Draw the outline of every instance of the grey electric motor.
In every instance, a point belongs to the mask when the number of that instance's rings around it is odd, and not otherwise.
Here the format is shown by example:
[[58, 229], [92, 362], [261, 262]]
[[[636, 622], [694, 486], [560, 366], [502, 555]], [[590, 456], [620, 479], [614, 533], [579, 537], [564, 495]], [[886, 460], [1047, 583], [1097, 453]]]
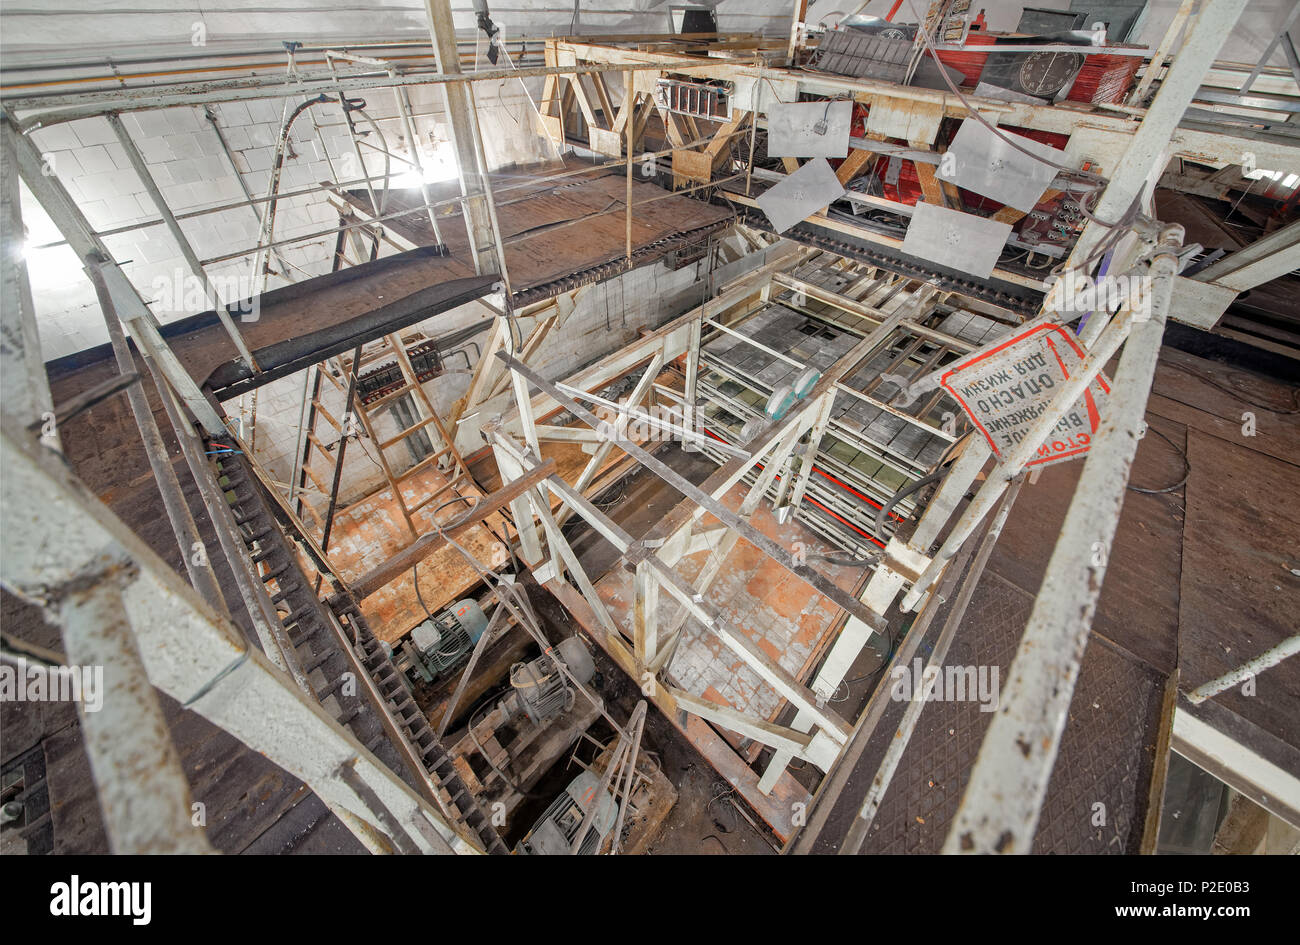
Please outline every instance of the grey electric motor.
[[511, 693], [502, 700], [501, 706], [509, 716], [524, 714], [535, 724], [541, 725], [561, 714], [573, 705], [576, 693], [563, 672], [557, 667], [555, 661], [559, 659], [578, 682], [585, 685], [595, 674], [595, 665], [583, 641], [578, 636], [571, 636], [552, 648], [552, 653], [544, 653], [530, 662], [514, 664], [510, 670]]
[[591, 821], [576, 850], [579, 855], [593, 855], [597, 853], [614, 827], [618, 808], [614, 797], [602, 787], [600, 780], [590, 771], [582, 771], [549, 806], [522, 841], [516, 846], [516, 852], [525, 855], [567, 855], [574, 852], [573, 847], [588, 813], [594, 805], [596, 809]]

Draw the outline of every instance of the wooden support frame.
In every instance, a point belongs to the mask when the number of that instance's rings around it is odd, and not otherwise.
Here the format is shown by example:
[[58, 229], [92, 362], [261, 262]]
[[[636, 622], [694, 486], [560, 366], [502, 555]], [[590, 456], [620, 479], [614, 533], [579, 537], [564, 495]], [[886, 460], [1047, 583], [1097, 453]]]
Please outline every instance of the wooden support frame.
[[[828, 766], [851, 733], [850, 725], [765, 653], [744, 634], [721, 619], [720, 611], [708, 602], [652, 550], [647, 550], [558, 476], [550, 476], [543, 482], [563, 503], [572, 507], [590, 524], [636, 564], [638, 575], [637, 611], [639, 619], [634, 617], [634, 640], [630, 663], [639, 673], [647, 672], [647, 662], [636, 653], [647, 653], [647, 637], [656, 631], [645, 624], [657, 611], [657, 595], [666, 590], [778, 692], [816, 720], [818, 733], [829, 748], [819, 747], [815, 756]], [[507, 455], [521, 472], [536, 467], [537, 461], [524, 448], [497, 430], [488, 431], [489, 440], [499, 455]], [[590, 606], [594, 600], [601, 605], [593, 610], [611, 638], [621, 637], [612, 624], [604, 624], [608, 614], [580, 567], [569, 569], [579, 581], [579, 587]], [[562, 554], [573, 554], [561, 537], [556, 549]], [[761, 720], [751, 720], [756, 729], [770, 724]]]

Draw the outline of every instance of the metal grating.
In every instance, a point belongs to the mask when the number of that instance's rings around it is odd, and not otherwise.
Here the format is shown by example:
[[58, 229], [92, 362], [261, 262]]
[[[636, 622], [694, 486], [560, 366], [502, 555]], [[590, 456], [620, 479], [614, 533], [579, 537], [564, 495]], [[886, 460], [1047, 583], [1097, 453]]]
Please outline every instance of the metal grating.
[[[994, 713], [981, 711], [978, 702], [935, 701], [926, 705], [862, 849], [864, 853], [939, 853], [961, 799], [969, 773]], [[998, 666], [1000, 680], [1004, 680], [1034, 602], [1031, 596], [986, 570], [976, 589], [950, 648], [946, 665]], [[888, 717], [876, 732], [867, 754], [878, 760], [895, 731]]]

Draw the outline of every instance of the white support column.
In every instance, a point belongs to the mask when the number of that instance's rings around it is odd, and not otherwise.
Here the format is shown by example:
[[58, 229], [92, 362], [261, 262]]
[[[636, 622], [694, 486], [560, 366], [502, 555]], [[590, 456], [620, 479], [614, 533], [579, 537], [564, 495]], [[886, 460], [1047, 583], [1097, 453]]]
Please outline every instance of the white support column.
[[[803, 455], [798, 475], [792, 491], [788, 495], [788, 501], [784, 507], [789, 513], [796, 512], [803, 499], [821, 442], [829, 423], [835, 400], [836, 391], [832, 390], [823, 395], [823, 401], [818, 410], [809, 434], [807, 448]], [[777, 508], [777, 515], [781, 515], [783, 509]]]
[[[684, 391], [685, 406], [684, 411], [685, 427], [696, 433], [699, 429], [697, 413], [698, 381], [702, 327], [703, 317], [692, 318], [690, 323]], [[699, 448], [694, 441], [683, 440], [683, 450], [697, 452]]]
[[838, 755], [838, 746], [820, 731], [814, 734], [801, 733], [743, 713], [729, 706], [722, 705], [694, 696], [679, 689], [667, 687], [669, 693], [680, 708], [722, 727], [776, 749], [778, 754], [805, 759], [823, 770], [828, 770]]
[[[505, 275], [505, 259], [498, 257], [499, 240], [496, 236], [489, 206], [488, 183], [485, 176], [487, 171], [471, 99], [472, 85], [466, 82], [440, 84], [464, 194], [465, 225], [478, 273], [495, 272]], [[453, 16], [449, 0], [424, 0], [429, 29], [440, 72], [455, 76], [461, 73]]]
[[[5, 514], [6, 541], [0, 545], [0, 570], [6, 587], [30, 600], [42, 598], [77, 574], [109, 574], [119, 591], [112, 609], [128, 621], [150, 683], [237, 738], [303, 782], [344, 819], [353, 817], [384, 833], [371, 806], [338, 777], [340, 767], [348, 764], [423, 853], [476, 852], [443, 818], [259, 652], [248, 645], [234, 625], [210, 610], [192, 589], [75, 478], [60, 461], [30, 443], [6, 419], [0, 438], [0, 463], [6, 471], [0, 485], [4, 509], [41, 508], [41, 516]], [[142, 738], [158, 727], [140, 723], [126, 737]], [[101, 610], [87, 622], [88, 632], [108, 618]]]
[[634, 650], [638, 663], [643, 666], [648, 666], [653, 663], [658, 650], [658, 617], [659, 583], [647, 561], [643, 560], [636, 564], [635, 584], [636, 592], [634, 615]]
[[[509, 506], [520, 544], [520, 555], [529, 567], [537, 567], [542, 561], [543, 555], [537, 527], [533, 520], [533, 508], [528, 498], [524, 496], [511, 501]], [[521, 477], [523, 473], [523, 469], [518, 460], [494, 441], [490, 440], [503, 486]]]
[[1242, 292], [1277, 278], [1300, 267], [1300, 220], [1279, 229], [1197, 273], [1194, 279]]
[[[1103, 169], [1111, 179], [1092, 214], [1095, 218], [1111, 223], [1119, 220], [1133, 203], [1162, 172], [1171, 152], [1171, 139], [1188, 106], [1246, 5], [1247, 0], [1204, 0], [1185, 40], [1117, 167]], [[1067, 267], [1075, 267], [1087, 259], [1108, 231], [1094, 222], [1089, 222], [1073, 248]]]
[[[593, 430], [602, 441], [580, 474], [574, 485], [576, 490], [581, 494], [593, 482], [615, 445], [607, 438], [600, 435], [598, 431]], [[636, 408], [647, 396], [664, 362], [663, 354], [661, 350], [655, 354], [637, 383], [624, 402], [628, 408]], [[574, 514], [572, 509], [565, 507], [557, 518], [557, 522], [562, 525]], [[520, 408], [521, 416], [524, 408]]]
[[[607, 633], [617, 634], [619, 630], [573, 550], [557, 525], [550, 509], [547, 492], [543, 487], [530, 490], [530, 500], [546, 534], [548, 547], [558, 569], [562, 566], [566, 568]], [[557, 578], [562, 578], [562, 574], [557, 573]]]
[[42, 157], [29, 139], [19, 133], [6, 117], [3, 121], [3, 134], [8, 141], [7, 156], [12, 156], [23, 180], [80, 259], [104, 259], [100, 268], [118, 314], [138, 344], [154, 358], [172, 386], [208, 432], [217, 433], [225, 430], [219, 416], [163, 340], [151, 312], [56, 176], [44, 173]]
[[1009, 671], [999, 708], [988, 730], [945, 844], [944, 852], [1029, 853], [1067, 717], [1124, 499], [1162, 340], [1182, 234], [1182, 227], [1167, 227], [1151, 267], [1151, 318], [1135, 324], [1119, 363], [1106, 413], [1089, 451], [1026, 628]]
[[49, 589], [56, 598], [47, 611], [61, 628], [68, 666], [51, 672], [102, 673], [102, 690], [95, 694], [100, 707], [93, 711], [86, 692], [76, 706], [111, 849], [114, 854], [212, 853], [204, 834], [193, 825], [190, 789], [159, 704], [144, 667], [118, 582], [125, 577], [114, 562], [102, 558], [87, 563], [108, 568], [94, 577], [82, 570], [70, 575], [69, 586], [94, 579], [95, 583], [75, 590]]
[[[18, 165], [14, 137], [17, 133], [7, 120], [0, 131], [0, 281], [0, 398], [6, 411], [26, 426], [44, 418], [53, 419], [53, 405], [41, 351], [39, 334], [24, 254], [25, 249]], [[45, 438], [47, 445], [60, 449], [57, 428], [51, 436]]]

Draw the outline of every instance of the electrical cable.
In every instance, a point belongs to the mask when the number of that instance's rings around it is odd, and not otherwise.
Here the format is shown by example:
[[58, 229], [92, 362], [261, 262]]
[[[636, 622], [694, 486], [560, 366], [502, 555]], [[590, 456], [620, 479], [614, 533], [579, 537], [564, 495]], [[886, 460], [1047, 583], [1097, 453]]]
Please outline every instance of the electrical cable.
[[[1018, 144], [991, 124], [953, 83], [937, 53], [928, 34], [924, 28], [924, 20], [918, 13], [912, 0], [907, 0], [909, 7], [919, 23], [918, 36], [938, 67], [939, 72], [945, 83], [967, 109], [971, 116], [975, 118], [993, 134], [1014, 149], [1032, 158], [1065, 174], [1104, 184], [1104, 178], [1090, 172], [1077, 169], [1053, 161]], [[1097, 220], [1097, 224], [1107, 227], [1116, 225]]]
[[866, 557], [839, 556], [832, 554], [823, 554], [819, 553], [809, 554], [805, 556], [808, 560], [824, 561], [835, 566], [868, 568], [877, 564], [883, 555], [883, 551]]
[[890, 512], [899, 502], [933, 482], [937, 481], [945, 473], [941, 464], [927, 475], [911, 483], [894, 493], [878, 510], [874, 526], [875, 534], [882, 534], [885, 522]]
[[1171, 485], [1165, 487], [1152, 489], [1136, 486], [1130, 483], [1126, 487], [1131, 491], [1151, 495], [1158, 495], [1174, 492], [1185, 485], [1190, 475], [1191, 469], [1190, 462], [1184, 450], [1180, 447], [1169, 437], [1148, 423], [1145, 427], [1147, 431], [1152, 432], [1164, 439], [1177, 452], [1183, 463], [1184, 471], [1180, 479]]

